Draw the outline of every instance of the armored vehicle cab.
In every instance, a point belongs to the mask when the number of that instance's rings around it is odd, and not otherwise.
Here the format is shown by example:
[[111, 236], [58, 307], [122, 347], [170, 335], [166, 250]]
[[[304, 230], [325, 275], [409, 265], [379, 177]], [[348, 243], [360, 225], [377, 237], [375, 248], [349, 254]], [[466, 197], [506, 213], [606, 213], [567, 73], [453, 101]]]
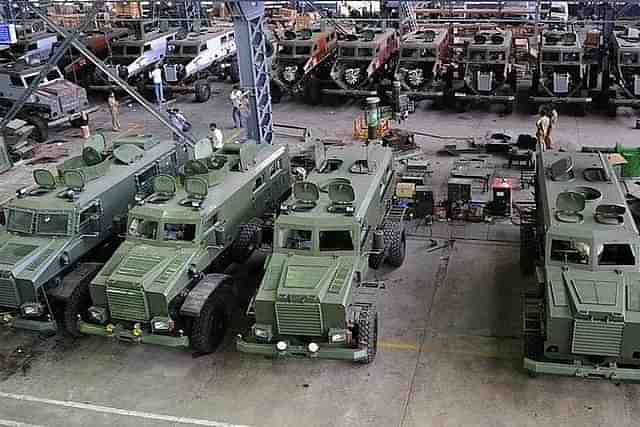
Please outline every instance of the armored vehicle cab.
[[279, 40], [278, 49], [274, 58], [271, 75], [272, 79], [272, 100], [277, 103], [284, 94], [292, 95], [302, 93], [306, 102], [317, 105], [320, 101], [320, 81], [329, 79], [329, 73], [334, 62], [337, 45], [337, 32], [333, 29], [326, 31], [305, 29], [300, 31], [285, 31], [283, 39]]
[[538, 287], [525, 298], [524, 335], [527, 344], [524, 365], [529, 372], [610, 379], [614, 381], [640, 380], [640, 277], [639, 264], [640, 238], [619, 182], [606, 157], [601, 154], [546, 152], [538, 154], [536, 202], [538, 244], [541, 263], [538, 267]]
[[614, 32], [612, 51], [611, 80], [612, 85], [609, 89], [608, 104], [608, 111], [611, 116], [616, 116], [618, 106], [625, 106], [640, 107], [640, 32], [636, 29], [628, 28], [624, 30]]
[[257, 151], [254, 142], [241, 144], [228, 143], [212, 154], [210, 146], [201, 142], [195, 151], [198, 159], [186, 163], [184, 180], [180, 182], [171, 176], [158, 176], [154, 181], [154, 194], [139, 200], [139, 204], [129, 211], [127, 238], [91, 283], [90, 288], [92, 304], [81, 316], [77, 326], [82, 333], [106, 336], [130, 341], [180, 347], [191, 347], [198, 351], [213, 352], [224, 335], [234, 300], [234, 289], [230, 277], [220, 274], [205, 274], [212, 264], [228, 253], [236, 262], [244, 262], [260, 242], [261, 230], [258, 219], [275, 210], [290, 189], [289, 159], [286, 148], [263, 145]]
[[[111, 46], [111, 56], [104, 62], [121, 78], [131, 84], [143, 84], [148, 77], [146, 73], [150, 72], [155, 65], [163, 61], [167, 55], [167, 47], [169, 42], [175, 39], [177, 31], [157, 31], [126, 37], [115, 41]], [[108, 77], [101, 71], [96, 69], [93, 76], [92, 90], [117, 90], [118, 86], [109, 81]]]
[[401, 84], [402, 91], [414, 100], [431, 99], [442, 104], [445, 96], [445, 79], [443, 63], [447, 61], [448, 53], [450, 32], [448, 27], [426, 27], [404, 35], [402, 39], [400, 55], [396, 69], [396, 75]]
[[36, 32], [18, 32], [18, 39], [16, 43], [11, 45], [6, 52], [6, 56], [16, 61], [22, 61], [30, 63], [46, 62], [50, 56], [57, 41], [57, 35], [46, 31], [38, 31]]
[[541, 34], [540, 46], [538, 60], [538, 65], [533, 74], [530, 100], [534, 109], [538, 104], [551, 103], [561, 103], [574, 105], [577, 114], [582, 115], [586, 113], [587, 104], [591, 103], [592, 99], [589, 95], [584, 57], [585, 51], [582, 41], [576, 32], [565, 32], [548, 30]]
[[194, 93], [196, 101], [205, 102], [211, 97], [211, 88], [207, 80], [209, 76], [229, 73], [237, 66], [234, 64], [236, 51], [235, 36], [232, 28], [221, 28], [204, 30], [198, 33], [189, 33], [183, 38], [178, 38], [169, 42], [167, 59], [163, 67], [165, 80], [169, 91], [176, 93]]
[[373, 361], [377, 349], [378, 317], [375, 294], [376, 282], [367, 282], [366, 277], [369, 267], [378, 268], [384, 259], [392, 266], [400, 266], [404, 261], [406, 244], [401, 211], [398, 216], [385, 214], [386, 198], [392, 193], [394, 168], [391, 149], [373, 143], [367, 148], [355, 145], [339, 149], [331, 149], [324, 155], [315, 157], [317, 166], [304, 181], [295, 183], [292, 197], [281, 208], [281, 214], [275, 221], [274, 250], [266, 263], [264, 278], [249, 310], [255, 317], [255, 322], [248, 337], [237, 337], [238, 351], [269, 356], [300, 356], [341, 359], [367, 363]]
[[[44, 169], [34, 170], [36, 187], [18, 190], [16, 198], [3, 207], [6, 224], [0, 235], [0, 306], [3, 312], [16, 313], [17, 317], [6, 315], [4, 320], [16, 327], [44, 331], [55, 331], [54, 307], [60, 303], [70, 309], [82, 302], [79, 290], [91, 280], [102, 265], [93, 261], [98, 257], [96, 250], [115, 237], [118, 222], [124, 219], [136, 193], [147, 191], [152, 177], [160, 173], [171, 173], [176, 169], [174, 145], [143, 137], [133, 138], [127, 142], [116, 142], [112, 153], [106, 153], [103, 138], [98, 135], [86, 145], [81, 156], [68, 160], [58, 167], [57, 176]], [[73, 329], [76, 317], [65, 317], [66, 327]]]
[[[83, 112], [88, 114], [98, 109], [90, 107], [85, 89], [65, 79], [57, 67], [52, 67], [37, 89], [29, 98], [18, 114], [19, 118], [35, 126], [34, 137], [41, 142], [48, 138], [48, 128], [68, 122], [78, 127], [80, 117]], [[24, 62], [0, 64], [0, 116], [9, 111], [14, 102], [18, 100], [27, 89], [32, 81], [36, 78], [44, 67], [44, 65], [30, 65]]]
[[504, 104], [506, 113], [511, 113], [515, 105], [515, 98], [517, 87], [516, 71], [512, 66], [511, 50], [512, 46], [512, 34], [510, 30], [504, 31], [497, 30], [488, 32], [479, 32], [472, 38], [466, 47], [466, 53], [463, 61], [464, 77], [462, 82], [456, 85], [455, 94], [456, 109], [463, 111], [469, 102], [476, 101]]
[[376, 28], [363, 30], [355, 34], [338, 35], [338, 51], [337, 58], [331, 69], [330, 75], [332, 80], [339, 89], [323, 89], [323, 93], [352, 96], [377, 96], [376, 84], [385, 77], [392, 79], [395, 69], [400, 47], [400, 36], [396, 30], [389, 29], [385, 30]]

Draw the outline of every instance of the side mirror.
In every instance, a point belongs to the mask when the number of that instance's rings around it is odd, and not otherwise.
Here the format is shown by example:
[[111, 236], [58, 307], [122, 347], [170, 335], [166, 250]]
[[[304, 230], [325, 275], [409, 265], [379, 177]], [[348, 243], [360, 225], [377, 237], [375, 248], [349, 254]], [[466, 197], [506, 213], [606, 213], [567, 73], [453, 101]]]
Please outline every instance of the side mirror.
[[0, 226], [6, 226], [6, 220], [5, 211], [1, 209], [0, 210]]

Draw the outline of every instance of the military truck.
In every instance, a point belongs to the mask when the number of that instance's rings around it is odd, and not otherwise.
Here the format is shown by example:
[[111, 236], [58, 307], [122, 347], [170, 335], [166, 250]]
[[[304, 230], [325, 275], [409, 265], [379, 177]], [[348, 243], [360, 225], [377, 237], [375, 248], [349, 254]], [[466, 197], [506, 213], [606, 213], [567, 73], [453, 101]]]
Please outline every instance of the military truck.
[[46, 31], [27, 32], [18, 30], [18, 38], [16, 43], [12, 44], [8, 50], [4, 52], [4, 56], [15, 61], [22, 61], [30, 63], [46, 62], [51, 55], [54, 47], [58, 40], [57, 35]]
[[[48, 137], [48, 128], [70, 122], [71, 126], [79, 126], [82, 113], [91, 113], [97, 110], [97, 107], [91, 107], [88, 100], [86, 90], [65, 79], [57, 67], [52, 67], [35, 92], [19, 112], [17, 117], [36, 127], [33, 133], [34, 138], [40, 142], [45, 141]], [[45, 65], [30, 65], [24, 62], [0, 64], [0, 116], [9, 111], [14, 102], [18, 100], [27, 89], [32, 81], [39, 75]]]
[[586, 114], [587, 105], [591, 103], [592, 99], [589, 95], [589, 80], [585, 63], [585, 50], [583, 43], [577, 32], [565, 32], [553, 30], [545, 30], [541, 35], [538, 63], [533, 73], [530, 100], [532, 111], [536, 111], [538, 105], [547, 103], [560, 104], [568, 104], [573, 106], [577, 115], [581, 116]]
[[330, 71], [334, 61], [337, 47], [337, 33], [333, 28], [323, 32], [319, 29], [306, 29], [299, 31], [285, 31], [284, 36], [278, 43], [279, 47], [275, 55], [272, 66], [271, 77], [272, 84], [271, 93], [272, 101], [278, 103], [283, 95], [293, 95], [300, 94], [304, 95], [304, 100], [312, 104], [318, 104], [321, 99], [321, 81], [328, 80]]
[[237, 66], [235, 58], [236, 50], [233, 28], [225, 28], [203, 30], [197, 33], [189, 33], [168, 43], [168, 52], [165, 64], [163, 65], [165, 88], [165, 92], [172, 93], [194, 93], [197, 102], [205, 102], [211, 97], [211, 86], [206, 78], [216, 75], [230, 75]]
[[532, 374], [550, 374], [609, 379], [615, 382], [640, 379], [640, 280], [639, 262], [640, 238], [617, 177], [607, 158], [600, 153], [565, 153], [548, 151], [538, 154], [536, 177], [536, 230], [539, 263], [537, 267], [536, 286], [525, 293], [524, 307], [525, 369]]
[[464, 68], [463, 81], [455, 82], [454, 93], [456, 110], [464, 111], [471, 102], [485, 102], [504, 105], [505, 113], [510, 114], [513, 110], [516, 102], [517, 80], [517, 75], [512, 63], [511, 51], [512, 47], [512, 34], [510, 30], [479, 31], [470, 41], [466, 48], [466, 54], [460, 66]]
[[[175, 39], [178, 30], [168, 30], [166, 31], [154, 31], [137, 34], [116, 40], [111, 46], [111, 53], [105, 62], [121, 78], [131, 85], [136, 86], [144, 92], [144, 86], [148, 78], [148, 73], [158, 64], [166, 59], [168, 43]], [[106, 91], [119, 90], [119, 86], [109, 80], [107, 75], [98, 69], [95, 69], [89, 89], [96, 91]]]
[[342, 149], [332, 148], [325, 154], [317, 149], [316, 167], [305, 180], [294, 183], [293, 196], [281, 206], [281, 214], [275, 221], [273, 252], [266, 261], [264, 277], [249, 309], [255, 320], [249, 335], [236, 338], [238, 351], [274, 357], [292, 356], [340, 359], [364, 363], [372, 363], [377, 353], [378, 313], [376, 307], [376, 289], [381, 283], [365, 278], [369, 268], [379, 268], [383, 261], [396, 268], [403, 263], [406, 251], [406, 238], [403, 226], [404, 209], [395, 209], [384, 213], [393, 189], [394, 167], [391, 149], [375, 143], [365, 147], [353, 145]]
[[[72, 311], [82, 304], [84, 288], [102, 266], [97, 260], [100, 252], [108, 251], [105, 245], [113, 240], [136, 194], [147, 192], [154, 175], [173, 172], [177, 166], [173, 143], [162, 143], [150, 137], [131, 137], [126, 140], [115, 141], [113, 151], [107, 154], [102, 136], [98, 135], [85, 145], [81, 156], [74, 157], [59, 165], [56, 176], [46, 169], [36, 169], [33, 174], [36, 186], [18, 190], [16, 197], [2, 208], [6, 222], [0, 235], [0, 311], [4, 314], [1, 320], [15, 327], [43, 332], [55, 332], [57, 327], [55, 314], [64, 307]], [[63, 319], [67, 327], [75, 325], [75, 317]]]
[[640, 35], [638, 30], [627, 28], [623, 30], [615, 31], [612, 43], [610, 79], [612, 84], [608, 91], [608, 100], [607, 111], [610, 116], [616, 116], [618, 106], [630, 106], [635, 108], [640, 107]]
[[446, 80], [446, 76], [443, 64], [447, 61], [449, 48], [448, 44], [450, 35], [449, 27], [439, 26], [421, 28], [416, 31], [404, 35], [402, 39], [400, 55], [395, 73], [401, 84], [402, 92], [415, 101], [430, 99], [437, 105], [443, 106], [445, 98], [445, 94], [451, 82]]
[[254, 142], [241, 144], [227, 143], [215, 153], [208, 144], [195, 147], [196, 159], [186, 162], [184, 180], [180, 183], [174, 176], [164, 175], [155, 178], [153, 195], [139, 199], [139, 204], [129, 211], [126, 239], [90, 284], [82, 284], [91, 295], [91, 306], [81, 314], [77, 326], [80, 333], [112, 337], [126, 341], [192, 348], [199, 352], [213, 352], [224, 337], [234, 303], [235, 288], [230, 277], [218, 273], [207, 274], [212, 265], [228, 255], [233, 261], [244, 262], [260, 243], [262, 231], [259, 220], [277, 209], [290, 190], [289, 158], [287, 148], [262, 145], [258, 151]]
[[330, 74], [333, 84], [337, 89], [323, 88], [321, 92], [332, 95], [343, 95], [355, 97], [364, 96], [378, 96], [378, 83], [385, 79], [392, 80], [400, 48], [400, 34], [395, 30], [391, 29], [369, 28], [354, 34], [339, 34], [338, 39], [338, 49], [337, 58], [332, 67]]

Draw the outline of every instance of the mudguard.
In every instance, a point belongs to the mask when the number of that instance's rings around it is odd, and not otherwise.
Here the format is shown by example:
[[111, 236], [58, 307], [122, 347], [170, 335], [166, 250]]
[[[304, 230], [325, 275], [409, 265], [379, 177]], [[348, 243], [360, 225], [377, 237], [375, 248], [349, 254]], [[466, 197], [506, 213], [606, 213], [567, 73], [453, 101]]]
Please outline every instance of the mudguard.
[[196, 284], [194, 288], [190, 291], [180, 309], [180, 314], [189, 317], [198, 317], [202, 308], [209, 297], [221, 284], [232, 281], [232, 277], [225, 274], [214, 273], [204, 276], [202, 280]]
[[74, 289], [81, 283], [87, 283], [93, 279], [104, 265], [103, 263], [80, 263], [62, 279], [61, 286], [59, 286], [49, 292], [50, 296], [55, 299], [65, 301], [69, 298]]

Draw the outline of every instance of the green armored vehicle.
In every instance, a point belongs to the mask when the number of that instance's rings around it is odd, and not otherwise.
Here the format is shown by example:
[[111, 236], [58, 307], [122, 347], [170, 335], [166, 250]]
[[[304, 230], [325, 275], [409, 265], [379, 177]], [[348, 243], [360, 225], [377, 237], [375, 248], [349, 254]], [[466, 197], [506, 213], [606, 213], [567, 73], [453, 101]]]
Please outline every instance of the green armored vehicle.
[[367, 147], [355, 146], [330, 150], [323, 161], [316, 160], [318, 166], [306, 179], [294, 185], [293, 196], [281, 208], [281, 215], [275, 220], [274, 251], [267, 261], [265, 275], [249, 310], [256, 318], [250, 336], [237, 338], [238, 351], [276, 357], [295, 356], [342, 359], [365, 363], [373, 361], [377, 352], [378, 313], [376, 309], [376, 287], [380, 284], [364, 279], [369, 267], [378, 268], [383, 261], [397, 267], [404, 262], [406, 244], [402, 219], [404, 211], [393, 209], [385, 214], [385, 209], [392, 186], [394, 171], [391, 149], [375, 144]]
[[538, 268], [537, 287], [526, 294], [524, 308], [525, 368], [532, 374], [540, 373], [611, 379], [616, 382], [627, 380], [640, 380], [640, 275], [639, 266], [640, 242], [637, 229], [614, 171], [602, 154], [546, 152], [538, 156], [536, 211], [541, 264]]
[[195, 149], [196, 160], [186, 162], [183, 182], [166, 175], [155, 177], [153, 194], [139, 200], [139, 204], [129, 211], [127, 238], [86, 289], [91, 294], [92, 306], [79, 315], [78, 328], [80, 333], [112, 337], [127, 341], [179, 347], [191, 347], [200, 352], [212, 352], [224, 336], [234, 301], [235, 290], [230, 277], [222, 274], [204, 274], [214, 262], [229, 254], [234, 261], [243, 262], [260, 243], [262, 231], [258, 219], [276, 210], [290, 189], [289, 158], [287, 148], [263, 145], [258, 148], [252, 141], [242, 144], [227, 143], [220, 150], [212, 152], [210, 145], [200, 143]]
[[57, 176], [44, 169], [34, 170], [36, 186], [19, 190], [16, 198], [3, 207], [5, 224], [0, 234], [0, 312], [4, 313], [1, 320], [18, 328], [54, 333], [57, 329], [54, 313], [60, 305], [70, 308], [80, 303], [78, 289], [89, 282], [101, 267], [100, 263], [92, 262], [97, 257], [90, 255], [112, 239], [117, 232], [117, 222], [124, 218], [135, 195], [148, 190], [153, 176], [162, 173], [172, 173], [176, 166], [174, 145], [143, 136], [115, 142], [113, 152], [106, 153], [102, 136], [98, 135], [84, 147], [82, 155], [68, 160], [58, 167]]

